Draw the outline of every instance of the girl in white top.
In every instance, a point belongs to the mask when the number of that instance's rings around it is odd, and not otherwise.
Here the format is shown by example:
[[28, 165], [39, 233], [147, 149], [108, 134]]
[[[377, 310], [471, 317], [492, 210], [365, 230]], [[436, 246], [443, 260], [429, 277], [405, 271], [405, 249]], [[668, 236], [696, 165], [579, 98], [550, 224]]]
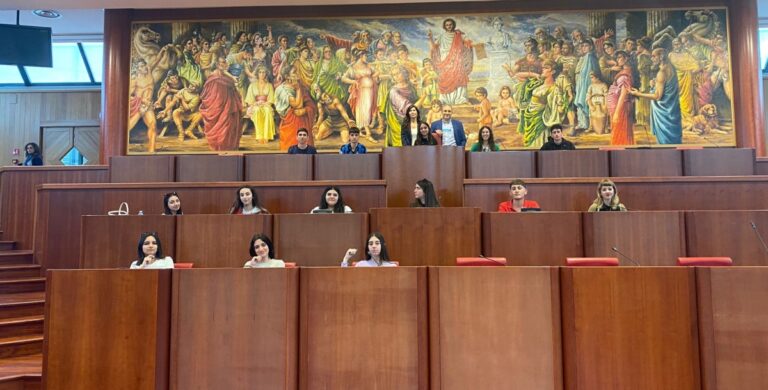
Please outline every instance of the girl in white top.
[[236, 198], [232, 206], [229, 211], [229, 214], [251, 215], [260, 213], [269, 214], [268, 210], [261, 206], [257, 195], [253, 188], [248, 186], [238, 188], [236, 195]]
[[273, 244], [268, 236], [259, 233], [253, 236], [250, 243], [250, 247], [249, 251], [252, 257], [251, 259], [244, 264], [244, 268], [284, 268], [285, 264], [282, 260], [272, 259], [274, 255]]
[[[382, 233], [374, 232], [368, 237], [366, 249], [366, 255], [367, 259], [356, 263], [354, 267], [395, 267], [398, 265], [394, 262], [389, 260], [387, 248]], [[340, 266], [344, 267], [348, 267], [349, 261], [358, 251], [354, 247], [347, 250]]]
[[352, 209], [344, 204], [343, 198], [340, 189], [334, 186], [330, 186], [325, 189], [321, 197], [320, 205], [312, 209], [309, 213], [317, 213], [321, 210], [333, 213], [352, 213]]
[[163, 257], [162, 250], [162, 246], [157, 233], [151, 232], [146, 232], [141, 234], [138, 244], [137, 260], [133, 261], [130, 266], [130, 269], [170, 269], [174, 268], [174, 263], [172, 257]]

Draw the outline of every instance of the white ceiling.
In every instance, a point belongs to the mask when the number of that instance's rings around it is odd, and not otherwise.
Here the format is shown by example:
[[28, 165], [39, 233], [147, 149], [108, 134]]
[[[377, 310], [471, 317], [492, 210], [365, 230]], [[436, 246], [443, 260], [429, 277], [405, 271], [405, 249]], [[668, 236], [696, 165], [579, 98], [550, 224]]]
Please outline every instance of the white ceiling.
[[[54, 35], [67, 37], [81, 35], [90, 36], [103, 34], [103, 9], [108, 8], [185, 8], [290, 5], [316, 5], [318, 0], [218, 0], [214, 3], [209, 0], [163, 0], [159, 2], [155, 0], [68, 0], [64, 6], [61, 0], [0, 0], [0, 23], [9, 24], [16, 24], [16, 7], [26, 8], [20, 13], [20, 24], [28, 25], [52, 27]], [[32, 14], [30, 9], [56, 9], [63, 15], [58, 19], [44, 19]], [[761, 24], [768, 24], [768, 0], [758, 0], [758, 15], [761, 19]], [[365, 0], [323, 0], [323, 4], [362, 4]], [[413, 0], [377, 0], [376, 3], [396, 4], [401, 3], [413, 3]], [[485, 1], [483, 0], [418, 0], [418, 2], [473, 1]]]

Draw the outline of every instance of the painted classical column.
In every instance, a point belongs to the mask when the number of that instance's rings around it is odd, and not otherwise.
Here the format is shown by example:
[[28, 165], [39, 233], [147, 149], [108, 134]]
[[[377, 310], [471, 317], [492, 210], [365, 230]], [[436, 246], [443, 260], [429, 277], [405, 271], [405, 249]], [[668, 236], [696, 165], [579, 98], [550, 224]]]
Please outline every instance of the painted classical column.
[[100, 164], [108, 164], [109, 157], [125, 155], [127, 144], [128, 100], [128, 89], [129, 85], [131, 42], [131, 10], [123, 9], [106, 9], [104, 15], [104, 63], [102, 87], [101, 93]]
[[737, 147], [755, 148], [758, 156], [766, 156], [766, 131], [764, 127], [762, 100], [762, 81], [761, 66], [759, 56], [757, 0], [731, 0], [729, 6], [730, 47], [732, 59], [731, 75], [733, 80], [734, 100], [734, 122], [737, 133]]

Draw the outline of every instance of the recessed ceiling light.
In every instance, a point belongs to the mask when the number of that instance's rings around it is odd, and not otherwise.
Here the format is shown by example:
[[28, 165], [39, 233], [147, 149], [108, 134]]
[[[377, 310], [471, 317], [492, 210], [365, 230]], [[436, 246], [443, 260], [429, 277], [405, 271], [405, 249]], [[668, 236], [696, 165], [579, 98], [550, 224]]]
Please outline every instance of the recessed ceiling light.
[[53, 19], [62, 17], [61, 16], [61, 15], [58, 11], [54, 10], [42, 9], [38, 9], [33, 11], [33, 15], [34, 14], [40, 17]]

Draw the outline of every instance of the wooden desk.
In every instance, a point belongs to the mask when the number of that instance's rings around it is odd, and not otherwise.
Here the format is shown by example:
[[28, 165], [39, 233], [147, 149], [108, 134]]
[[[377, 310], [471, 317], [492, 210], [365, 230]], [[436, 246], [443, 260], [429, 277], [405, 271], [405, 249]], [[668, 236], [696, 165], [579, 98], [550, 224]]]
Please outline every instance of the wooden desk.
[[697, 266], [698, 307], [703, 389], [764, 389], [768, 387], [768, 327], [768, 268], [760, 267], [706, 268]]
[[467, 178], [479, 179], [484, 178], [525, 178], [536, 177], [536, 152], [532, 151], [503, 151], [499, 152], [489, 153], [466, 152]]
[[300, 390], [328, 389], [428, 389], [427, 281], [426, 267], [400, 267], [385, 269], [301, 268], [300, 291], [300, 341], [299, 386]]
[[108, 181], [108, 170], [106, 166], [93, 166], [71, 167], [37, 166], [33, 167], [0, 167], [0, 231], [3, 231], [2, 240], [17, 241], [16, 249], [28, 250], [33, 249], [34, 225], [38, 218], [35, 214], [36, 186], [45, 183], [103, 183]]
[[[137, 260], [137, 252], [140, 235], [144, 232], [156, 232], [161, 243], [164, 256], [170, 256], [179, 262], [175, 255], [176, 251], [176, 217], [156, 215], [146, 216], [100, 216], [87, 215], [80, 218], [82, 222], [80, 232], [81, 251], [79, 268], [88, 269], [111, 268], [128, 268], [133, 260]], [[72, 235], [67, 235], [69, 239], [73, 239]]]
[[351, 214], [280, 214], [275, 216], [274, 229], [274, 239], [276, 250], [276, 256], [284, 261], [295, 262], [300, 266], [338, 266], [345, 254], [348, 248], [357, 248], [358, 252], [353, 261], [364, 259], [365, 255], [366, 241], [368, 234], [368, 213], [353, 213]]
[[390, 259], [397, 261], [406, 266], [421, 265], [455, 265], [456, 257], [475, 256], [480, 255], [480, 211], [476, 208], [443, 208], [399, 208], [371, 209], [371, 232], [382, 232], [386, 242]]
[[381, 180], [381, 161], [379, 153], [369, 153], [367, 154], [344, 155], [336, 154], [318, 154], [314, 156], [314, 180]]
[[650, 177], [683, 176], [682, 159], [682, 151], [674, 149], [628, 149], [628, 150], [609, 151], [610, 161], [610, 175], [613, 177]]
[[176, 237], [178, 262], [193, 262], [196, 268], [242, 268], [245, 262], [250, 259], [250, 240], [255, 233], [263, 233], [274, 239], [273, 230], [273, 215], [220, 215], [186, 215], [177, 217]]
[[726, 256], [731, 257], [737, 266], [768, 266], [768, 254], [751, 224], [754, 222], [758, 232], [762, 235], [764, 240], [768, 240], [768, 211], [693, 211], [685, 212], [686, 238], [688, 256]]
[[387, 207], [405, 207], [410, 205], [414, 198], [413, 193], [416, 182], [421, 179], [426, 178], [434, 184], [441, 205], [448, 207], [462, 206], [463, 193], [462, 182], [464, 175], [464, 152], [462, 148], [454, 147], [430, 146], [421, 146], [419, 147], [385, 148], [382, 154], [382, 175], [387, 184]]
[[305, 181], [313, 179], [313, 156], [309, 155], [267, 154], [250, 154], [245, 156], [245, 181]]
[[577, 212], [537, 212], [535, 213], [482, 213], [482, 223], [483, 255], [490, 257], [505, 257], [509, 266], [557, 266], [564, 265], [567, 257], [584, 257], [584, 247], [582, 233], [582, 214]]
[[172, 155], [135, 155], [133, 156], [111, 156], [109, 160], [109, 178], [111, 183], [157, 182], [171, 182], [175, 181], [176, 173], [176, 156]]
[[173, 302], [172, 307], [170, 389], [232, 389], [253, 388], [276, 389], [296, 389], [298, 380], [297, 367], [298, 341], [298, 269], [227, 270], [193, 269], [173, 271]]
[[168, 390], [169, 347], [169, 330], [171, 314], [171, 270], [60, 270], [47, 272], [45, 339], [43, 357], [43, 388], [53, 390], [92, 389]]
[[[45, 268], [78, 268], [80, 255], [80, 240], [61, 234], [62, 231], [79, 231], [81, 215], [104, 215], [109, 210], [115, 209], [124, 200], [130, 204], [132, 214], [142, 209], [146, 215], [162, 213], [162, 195], [173, 190], [179, 194], [185, 215], [196, 214], [225, 214], [233, 201], [238, 188], [242, 186], [242, 182], [226, 183], [140, 183], [116, 184], [43, 185], [39, 188], [37, 203], [38, 217], [35, 224], [35, 237], [37, 244], [35, 248], [35, 258]], [[364, 212], [373, 207], [384, 207], [386, 202], [386, 191], [384, 181], [357, 181], [341, 182], [312, 181], [308, 182], [266, 182], [252, 184], [263, 205], [273, 213], [306, 213], [317, 205], [324, 188], [332, 184], [341, 187], [346, 202], [357, 211]]]
[[632, 265], [630, 261], [614, 251], [611, 247], [616, 247], [621, 253], [643, 266], [676, 265], [678, 256], [686, 256], [684, 218], [682, 212], [609, 212], [605, 213], [583, 213], [583, 229], [585, 256], [590, 257], [619, 257], [620, 263], [624, 265]]
[[565, 388], [576, 390], [595, 390], [700, 389], [700, 380], [695, 276], [693, 268], [641, 267], [605, 268], [585, 267], [581, 268], [561, 268], [562, 314]]
[[560, 296], [558, 268], [484, 267], [429, 267], [430, 365], [431, 388], [439, 389], [562, 389], [562, 366], [560, 322]]
[[599, 150], [576, 150], [572, 151], [543, 151], [537, 152], [538, 170], [538, 177], [544, 178], [563, 177], [595, 177], [600, 178], [609, 176], [608, 152]]
[[684, 174], [687, 176], [722, 176], [753, 175], [755, 172], [755, 153], [754, 149], [733, 148], [705, 148], [707, 149], [689, 150], [683, 150], [683, 162]]
[[176, 181], [181, 182], [218, 182], [243, 181], [243, 156], [197, 155], [176, 155]]

